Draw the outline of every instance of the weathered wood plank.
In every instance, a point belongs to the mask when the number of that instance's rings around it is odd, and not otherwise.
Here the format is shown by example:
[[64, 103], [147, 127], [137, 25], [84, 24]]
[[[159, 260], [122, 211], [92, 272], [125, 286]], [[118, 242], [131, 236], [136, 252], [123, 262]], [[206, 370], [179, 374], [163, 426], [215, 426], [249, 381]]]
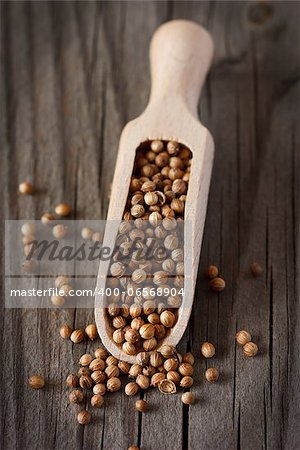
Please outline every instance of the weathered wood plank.
[[[68, 372], [75, 369], [84, 346], [72, 346], [58, 338], [58, 327], [64, 320], [82, 328], [93, 316], [93, 310], [1, 310], [2, 413], [1, 428], [1, 447], [7, 449], [32, 448], [85, 448], [124, 449], [137, 442], [143, 449], [197, 448], [294, 449], [299, 448], [299, 300], [298, 243], [299, 219], [299, 133], [296, 121], [299, 113], [299, 4], [295, 2], [253, 3], [231, 2], [7, 2], [2, 5], [2, 95], [5, 114], [2, 118], [1, 145], [3, 149], [1, 171], [5, 191], [3, 206], [5, 218], [36, 218], [61, 200], [69, 201], [76, 211], [76, 218], [105, 219], [110, 181], [113, 174], [119, 135], [124, 124], [141, 112], [146, 104], [150, 86], [148, 55], [149, 42], [154, 29], [164, 21], [180, 17], [198, 21], [212, 32], [216, 45], [215, 63], [204, 90], [199, 109], [203, 121], [213, 133], [216, 145], [216, 154], [194, 311], [189, 329], [181, 344], [181, 351], [191, 348], [198, 357], [201, 341], [210, 340], [217, 345], [217, 356], [211, 361], [197, 360], [194, 389], [199, 401], [192, 408], [183, 408], [179, 396], [166, 398], [151, 390], [145, 394], [153, 406], [151, 411], [141, 417], [133, 408], [134, 400], [118, 394], [107, 398], [105, 409], [95, 413], [95, 424], [85, 429], [77, 426], [74, 412], [67, 403], [63, 382]], [[251, 330], [261, 352], [254, 360], [244, 360], [241, 348], [235, 348], [234, 335], [238, 327]], [[219, 265], [228, 287], [220, 296], [210, 293], [202, 272], [211, 261]], [[46, 374], [50, 384], [44, 392], [32, 392], [25, 387], [25, 379], [36, 370]], [[17, 183], [29, 177], [39, 189], [37, 195], [26, 198], [17, 196]], [[219, 384], [209, 385], [204, 382], [204, 370], [210, 363], [220, 368], [221, 378]], [[255, 259], [264, 266], [264, 275], [257, 280], [249, 276], [249, 263]], [[97, 342], [85, 347], [90, 352], [97, 347]]]

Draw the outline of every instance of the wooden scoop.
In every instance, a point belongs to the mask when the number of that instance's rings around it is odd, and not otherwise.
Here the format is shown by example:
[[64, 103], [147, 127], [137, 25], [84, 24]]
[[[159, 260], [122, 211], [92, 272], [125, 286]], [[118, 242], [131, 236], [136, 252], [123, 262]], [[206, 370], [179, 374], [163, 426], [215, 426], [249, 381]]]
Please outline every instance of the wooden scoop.
[[[198, 24], [183, 20], [175, 20], [164, 24], [158, 28], [152, 39], [150, 50], [151, 78], [152, 82], [150, 100], [144, 112], [137, 118], [126, 125], [121, 135], [118, 154], [111, 195], [103, 246], [112, 248], [126, 204], [136, 151], [140, 144], [148, 140], [174, 140], [187, 146], [193, 153], [190, 179], [185, 207], [184, 226], [184, 261], [185, 269], [184, 292], [182, 305], [179, 309], [177, 321], [167, 337], [160, 343], [176, 346], [180, 340], [188, 324], [192, 306], [202, 240], [213, 160], [214, 146], [210, 132], [198, 121], [197, 108], [200, 91], [211, 63], [213, 52], [213, 43], [210, 34]], [[112, 340], [112, 328], [107, 320], [105, 312], [105, 298], [100, 294], [105, 287], [110, 261], [101, 261], [99, 269], [95, 302], [95, 315], [98, 331], [105, 347], [117, 358], [131, 363], [135, 363], [135, 356], [126, 355]]]

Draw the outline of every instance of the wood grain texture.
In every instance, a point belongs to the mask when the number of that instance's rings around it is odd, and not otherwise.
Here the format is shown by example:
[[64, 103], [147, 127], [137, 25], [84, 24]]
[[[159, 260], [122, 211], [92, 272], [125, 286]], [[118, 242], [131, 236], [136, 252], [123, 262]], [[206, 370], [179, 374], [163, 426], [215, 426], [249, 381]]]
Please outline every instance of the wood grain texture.
[[[197, 360], [194, 392], [199, 400], [192, 408], [182, 407], [179, 396], [163, 397], [153, 390], [145, 394], [153, 406], [151, 411], [141, 417], [134, 411], [133, 400], [119, 394], [108, 397], [105, 408], [95, 414], [95, 423], [84, 429], [76, 424], [74, 413], [67, 403], [63, 382], [68, 372], [74, 369], [83, 348], [69, 345], [58, 338], [58, 326], [66, 320], [80, 327], [92, 320], [93, 310], [1, 310], [1, 449], [44, 449], [81, 448], [126, 449], [129, 445], [138, 443], [142, 449], [296, 449], [300, 447], [299, 374], [299, 126], [299, 2], [157, 2], [1, 2], [1, 41], [1, 168], [3, 217], [13, 219], [38, 217], [53, 204], [64, 199], [72, 204], [78, 218], [103, 219], [107, 213], [109, 187], [113, 173], [120, 132], [125, 123], [140, 114], [147, 102], [150, 86], [147, 50], [152, 33], [164, 21], [179, 18], [195, 20], [212, 32], [216, 48], [215, 60], [199, 106], [201, 120], [214, 135], [216, 151], [195, 301], [189, 329], [180, 345], [181, 350], [190, 349], [198, 356], [201, 341], [209, 340], [217, 345], [217, 355], [212, 361]], [[261, 351], [256, 358], [245, 360], [234, 342], [234, 333], [241, 328], [250, 329]], [[227, 289], [220, 295], [209, 292], [203, 273], [208, 263], [217, 263], [227, 283]], [[25, 380], [33, 372], [43, 372], [49, 382], [45, 391], [35, 392], [26, 389]], [[22, 198], [17, 193], [18, 182], [31, 177], [39, 192], [34, 197]], [[220, 382], [212, 386], [204, 382], [204, 369], [212, 363], [221, 370]], [[255, 259], [264, 267], [264, 276], [255, 280], [249, 273], [249, 265]], [[87, 344], [88, 351], [97, 345]]]

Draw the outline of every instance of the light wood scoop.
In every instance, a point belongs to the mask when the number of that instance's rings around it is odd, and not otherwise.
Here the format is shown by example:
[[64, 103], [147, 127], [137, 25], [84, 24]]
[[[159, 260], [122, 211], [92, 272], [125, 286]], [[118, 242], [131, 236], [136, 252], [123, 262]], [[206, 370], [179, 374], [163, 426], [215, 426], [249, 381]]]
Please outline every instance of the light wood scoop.
[[[202, 240], [213, 160], [214, 146], [210, 132], [198, 121], [197, 106], [200, 92], [211, 63], [213, 52], [213, 43], [210, 34], [198, 24], [183, 20], [175, 20], [164, 24], [158, 28], [152, 39], [150, 50], [151, 78], [152, 82], [150, 100], [144, 112], [137, 118], [126, 125], [121, 135], [118, 154], [111, 195], [103, 246], [111, 247], [114, 242], [126, 203], [136, 151], [140, 144], [148, 140], [173, 140], [185, 145], [192, 151], [193, 155], [189, 185], [185, 207], [184, 226], [184, 259], [185, 271], [183, 305], [179, 308], [177, 322], [168, 335], [161, 343], [176, 346], [180, 340], [188, 324], [192, 306]], [[98, 331], [105, 347], [117, 358], [131, 363], [135, 363], [135, 356], [126, 355], [112, 340], [112, 330], [105, 313], [105, 298], [97, 294], [95, 300], [95, 315]], [[97, 293], [104, 289], [109, 266], [109, 261], [101, 261], [97, 281]]]

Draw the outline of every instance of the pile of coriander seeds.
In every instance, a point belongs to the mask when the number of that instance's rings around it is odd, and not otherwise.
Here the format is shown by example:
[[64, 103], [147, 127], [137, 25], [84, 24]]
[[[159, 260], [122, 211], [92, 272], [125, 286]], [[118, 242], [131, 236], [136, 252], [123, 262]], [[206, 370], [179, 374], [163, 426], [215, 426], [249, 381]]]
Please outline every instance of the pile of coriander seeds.
[[183, 225], [185, 205], [189, 181], [192, 157], [191, 150], [176, 142], [156, 140], [143, 143], [137, 150], [128, 196], [122, 222], [116, 240], [116, 245], [110, 268], [107, 286], [117, 293], [110, 296], [107, 300], [107, 316], [111, 329], [111, 338], [128, 356], [144, 351], [148, 352], [157, 349], [177, 321], [178, 309], [181, 305], [184, 285], [184, 270]]
[[[189, 389], [194, 383], [193, 376], [195, 359], [191, 352], [181, 355], [175, 348], [169, 345], [162, 345], [159, 351], [148, 352], [141, 352], [136, 355], [136, 362], [132, 365], [127, 362], [119, 360], [113, 356], [103, 347], [95, 350], [94, 355], [84, 353], [79, 360], [79, 368], [77, 373], [70, 373], [66, 379], [66, 386], [71, 389], [68, 393], [69, 402], [80, 406], [87, 403], [87, 398], [92, 408], [101, 408], [105, 404], [104, 396], [108, 393], [118, 392], [122, 387], [122, 377], [127, 379], [124, 389], [126, 395], [131, 397], [151, 387], [157, 388], [163, 394], [173, 394], [177, 392], [177, 388]], [[93, 415], [86, 409], [81, 409], [77, 414], [77, 421], [83, 425], [89, 424]], [[135, 408], [140, 412], [147, 412], [149, 408], [149, 403], [142, 398], [135, 401]], [[182, 395], [182, 402], [186, 404], [194, 403], [194, 394], [185, 391]]]

